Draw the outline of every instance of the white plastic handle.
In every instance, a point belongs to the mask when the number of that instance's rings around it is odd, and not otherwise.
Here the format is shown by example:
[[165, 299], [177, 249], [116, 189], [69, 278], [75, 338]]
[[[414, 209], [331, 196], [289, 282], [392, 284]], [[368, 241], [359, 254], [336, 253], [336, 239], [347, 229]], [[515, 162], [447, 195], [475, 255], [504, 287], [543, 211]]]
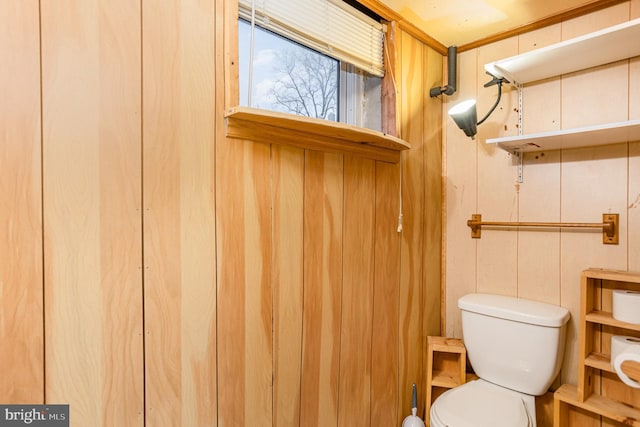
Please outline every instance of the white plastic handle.
[[640, 389], [640, 382], [633, 379], [623, 372], [622, 367], [622, 363], [626, 361], [632, 361], [640, 363], [640, 354], [628, 353], [623, 352], [616, 357], [614, 361], [614, 369], [619, 378], [623, 381], [622, 382], [631, 387], [634, 388]]

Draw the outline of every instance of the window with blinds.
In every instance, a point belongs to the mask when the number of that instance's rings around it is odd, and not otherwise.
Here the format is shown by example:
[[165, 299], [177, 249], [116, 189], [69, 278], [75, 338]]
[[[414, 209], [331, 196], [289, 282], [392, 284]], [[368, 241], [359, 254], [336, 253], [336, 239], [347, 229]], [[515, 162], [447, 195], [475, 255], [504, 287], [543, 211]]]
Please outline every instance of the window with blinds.
[[353, 65], [375, 76], [383, 77], [384, 73], [383, 56], [383, 28], [382, 24], [340, 0], [239, 0], [239, 16], [249, 22], [254, 18], [257, 25], [339, 60]]
[[383, 25], [340, 0], [239, 0], [239, 32], [240, 100], [241, 105], [343, 122], [376, 130], [381, 129], [381, 78], [384, 74], [383, 53]]

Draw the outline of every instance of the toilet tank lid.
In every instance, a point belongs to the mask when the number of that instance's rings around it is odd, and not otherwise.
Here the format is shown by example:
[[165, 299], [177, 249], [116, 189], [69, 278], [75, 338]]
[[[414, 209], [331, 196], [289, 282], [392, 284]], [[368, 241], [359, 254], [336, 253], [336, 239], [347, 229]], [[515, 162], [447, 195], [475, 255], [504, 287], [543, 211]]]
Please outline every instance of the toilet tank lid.
[[475, 293], [465, 295], [458, 300], [458, 305], [460, 309], [467, 311], [494, 317], [525, 323], [542, 326], [553, 327], [560, 327], [566, 323], [569, 318], [569, 311], [565, 308], [558, 306], [531, 300], [501, 295]]

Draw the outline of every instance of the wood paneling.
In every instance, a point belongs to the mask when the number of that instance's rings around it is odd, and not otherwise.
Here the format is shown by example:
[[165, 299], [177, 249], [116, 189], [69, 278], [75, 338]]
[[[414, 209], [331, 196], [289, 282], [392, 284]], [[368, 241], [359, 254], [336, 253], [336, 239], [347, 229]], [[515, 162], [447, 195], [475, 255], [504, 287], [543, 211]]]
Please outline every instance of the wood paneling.
[[628, 0], [593, 13], [591, 13], [571, 19], [565, 20], [561, 23], [562, 27], [562, 39], [566, 40], [615, 25], [630, 20], [629, 13], [630, 4]]
[[[538, 229], [532, 230], [520, 229], [518, 233], [517, 250], [517, 296], [557, 305], [561, 304], [560, 262], [560, 233], [542, 232]], [[560, 222], [560, 194], [561, 154], [559, 150], [549, 152], [525, 154], [523, 161], [524, 166], [523, 183], [519, 185], [519, 221], [527, 221]]]
[[[443, 221], [442, 214], [443, 202], [442, 119], [442, 104], [441, 99], [427, 98], [427, 88], [442, 86], [443, 57], [432, 49], [426, 49], [424, 56], [423, 75], [425, 79], [424, 124], [424, 144], [423, 148], [424, 162], [424, 177], [425, 207], [423, 212], [424, 230], [423, 275], [423, 335], [432, 335], [437, 336], [443, 333], [441, 320], [442, 254], [442, 231]], [[423, 363], [426, 363], [427, 352], [425, 347], [423, 351], [424, 357]]]
[[[2, 4], [0, 52], [16, 59], [2, 70], [0, 158], [3, 164], [0, 223], [3, 263], [0, 267], [2, 338], [15, 347], [0, 355], [5, 367], [0, 385], [6, 403], [70, 403], [72, 425], [126, 426], [291, 425], [393, 425], [410, 412], [411, 383], [423, 390], [423, 348], [426, 334], [439, 332], [441, 204], [440, 99], [426, 100], [426, 88], [442, 84], [442, 56], [406, 32], [397, 34], [405, 48], [397, 50], [396, 83], [402, 84], [399, 130], [414, 144], [401, 165], [226, 138], [223, 113], [237, 102], [236, 3], [230, 0], [58, 1], [44, 0]], [[401, 175], [404, 198], [404, 232], [397, 232]]]
[[[401, 137], [411, 144], [412, 148], [404, 152], [401, 159], [402, 167], [402, 191], [403, 227], [401, 245], [401, 266], [399, 303], [400, 343], [399, 356], [400, 360], [399, 385], [399, 393], [400, 423], [403, 417], [411, 413], [411, 396], [412, 384], [416, 383], [420, 390], [424, 390], [423, 359], [424, 338], [422, 332], [423, 263], [424, 239], [424, 221], [425, 197], [423, 176], [424, 168], [424, 99], [425, 87], [423, 70], [425, 50], [422, 44], [403, 32], [400, 51], [401, 63], [401, 78], [402, 83], [400, 104], [401, 114]], [[419, 412], [423, 410], [423, 405], [419, 403]]]
[[[599, 67], [586, 71], [569, 74], [562, 77], [562, 129], [569, 129], [584, 126], [625, 121], [628, 117], [629, 107], [627, 96], [614, 96], [609, 88], [605, 88], [595, 82], [607, 82], [614, 87], [621, 88], [626, 91], [629, 84], [629, 68], [628, 61], [621, 61]], [[593, 108], [593, 102], [596, 98], [599, 104], [598, 108]]]
[[342, 277], [342, 244], [344, 187], [342, 179], [343, 169], [343, 156], [307, 151], [305, 155], [305, 182], [304, 205], [305, 214], [304, 221], [304, 277], [301, 406], [300, 423], [304, 426], [330, 426], [337, 424], [340, 335], [340, 324]]
[[142, 334], [141, 242], [140, 61], [140, 4], [124, 1], [66, 1], [41, 1], [44, 233], [45, 281], [46, 401], [52, 403], [69, 403], [74, 425], [142, 425], [144, 417]]
[[301, 356], [302, 346], [303, 292], [303, 206], [304, 184], [304, 151], [288, 147], [272, 146], [273, 188], [273, 307], [274, 337], [274, 387], [273, 394], [274, 404], [273, 425], [299, 425], [300, 415]]
[[577, 372], [577, 351], [580, 289], [570, 285], [579, 281], [581, 271], [590, 266], [623, 270], [627, 269], [626, 253], [627, 249], [626, 205], [627, 193], [627, 144], [616, 144], [611, 146], [563, 151], [561, 201], [561, 221], [592, 221], [606, 212], [620, 212], [620, 245], [614, 246], [602, 245], [601, 236], [593, 233], [561, 232], [561, 304], [571, 311], [572, 317], [569, 324], [565, 357], [562, 374], [562, 382], [575, 383]]
[[0, 198], [0, 298], [0, 366], [5, 367], [0, 376], [0, 401], [6, 404], [44, 403], [44, 367], [42, 234], [41, 201], [41, 145], [40, 88], [39, 3], [35, 1], [0, 2], [0, 57], [4, 58], [0, 71]]
[[[628, 218], [629, 222], [628, 227], [629, 230], [640, 230], [640, 142], [634, 142], [629, 145], [629, 182], [628, 205]], [[640, 234], [636, 232], [629, 232], [629, 239], [628, 267], [630, 271], [640, 271]]]
[[[483, 143], [488, 136], [504, 136], [517, 134], [517, 112], [518, 104], [516, 91], [511, 86], [503, 86], [503, 94], [499, 105], [487, 120], [478, 129], [477, 141], [479, 145], [478, 154], [478, 212], [490, 220], [503, 221], [513, 221], [518, 217], [517, 176], [512, 165], [516, 163], [514, 157], [501, 149]], [[517, 296], [517, 231], [508, 231], [483, 233], [482, 239], [478, 241], [477, 288], [478, 292], [496, 293]], [[484, 73], [484, 64], [502, 57], [507, 57], [517, 54], [518, 39], [514, 37], [478, 49], [477, 77], [478, 99], [478, 121], [487, 113], [497, 98], [497, 88], [494, 86], [487, 88], [482, 87], [491, 78]]]
[[640, 58], [634, 58], [629, 61], [629, 120], [636, 120], [640, 119]]
[[[627, 88], [629, 83], [628, 66], [628, 60], [614, 63], [570, 74], [562, 77], [562, 129], [627, 120], [628, 114], [628, 97], [611, 96], [611, 91], [594, 82], [606, 82], [614, 87]], [[562, 23], [562, 39], [565, 40], [594, 31], [609, 27], [629, 20], [629, 2], [626, 2], [598, 12], [573, 19]], [[598, 108], [593, 108], [594, 100], [597, 100]]]
[[339, 426], [358, 425], [370, 425], [371, 407], [371, 369], [374, 265], [375, 211], [375, 161], [344, 156], [344, 199], [342, 304], [341, 317], [338, 422]]
[[[522, 110], [527, 114], [523, 116], [522, 134], [528, 134], [547, 131], [560, 130], [561, 120], [561, 104], [560, 100], [561, 82], [561, 77], [557, 76], [525, 85], [522, 90]], [[519, 53], [524, 53], [550, 45], [561, 41], [562, 24], [555, 25], [518, 36]]]
[[400, 417], [398, 394], [399, 374], [398, 370], [399, 354], [399, 299], [398, 285], [400, 277], [400, 235], [397, 231], [397, 222], [399, 211], [399, 201], [397, 196], [400, 182], [399, 165], [377, 162], [376, 167], [375, 255], [374, 274], [372, 357], [371, 386], [371, 426], [385, 427], [395, 424]]
[[272, 341], [271, 234], [270, 191], [270, 149], [269, 145], [223, 139], [216, 141], [216, 205], [225, 207], [216, 211], [217, 218], [218, 318], [218, 382], [219, 422], [225, 425], [270, 425], [272, 421]]
[[214, 4], [186, 0], [162, 1], [147, 0], [143, 2], [143, 78], [144, 244], [146, 413], [148, 425], [206, 425], [217, 416], [216, 397], [216, 329], [215, 172], [213, 140], [215, 136], [214, 101], [220, 88], [214, 87]]
[[[560, 304], [560, 234], [520, 229], [518, 233], [517, 250], [517, 296], [554, 304]], [[525, 154], [523, 158], [523, 182], [516, 186], [516, 191], [518, 195], [519, 221], [539, 221], [560, 222], [560, 191], [561, 151], [550, 151], [549, 152]], [[523, 134], [561, 129], [561, 77], [554, 77], [523, 87]], [[561, 41], [562, 24], [557, 24], [519, 36], [519, 53], [541, 48]]]
[[[446, 244], [444, 252], [446, 261], [445, 275], [446, 279], [445, 300], [445, 337], [461, 337], [461, 317], [456, 301], [465, 294], [476, 291], [477, 287], [476, 261], [477, 257], [477, 240], [471, 238], [466, 222], [473, 214], [478, 212], [477, 197], [477, 160], [478, 144], [466, 137], [450, 118], [446, 117], [444, 132], [446, 138], [444, 142], [446, 187], [445, 199], [446, 203]], [[473, 50], [459, 54], [458, 63], [460, 76], [458, 92], [446, 100], [446, 108], [450, 108], [458, 102], [477, 97], [477, 52]]]

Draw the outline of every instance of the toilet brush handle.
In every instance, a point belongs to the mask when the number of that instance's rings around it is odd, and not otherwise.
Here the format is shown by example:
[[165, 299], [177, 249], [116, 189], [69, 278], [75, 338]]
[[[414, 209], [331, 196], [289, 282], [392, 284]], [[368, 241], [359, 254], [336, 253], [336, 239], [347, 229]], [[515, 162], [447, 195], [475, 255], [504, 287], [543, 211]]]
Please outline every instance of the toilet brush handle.
[[416, 385], [417, 384], [413, 383], [412, 390], [412, 408], [417, 408], [417, 392]]

